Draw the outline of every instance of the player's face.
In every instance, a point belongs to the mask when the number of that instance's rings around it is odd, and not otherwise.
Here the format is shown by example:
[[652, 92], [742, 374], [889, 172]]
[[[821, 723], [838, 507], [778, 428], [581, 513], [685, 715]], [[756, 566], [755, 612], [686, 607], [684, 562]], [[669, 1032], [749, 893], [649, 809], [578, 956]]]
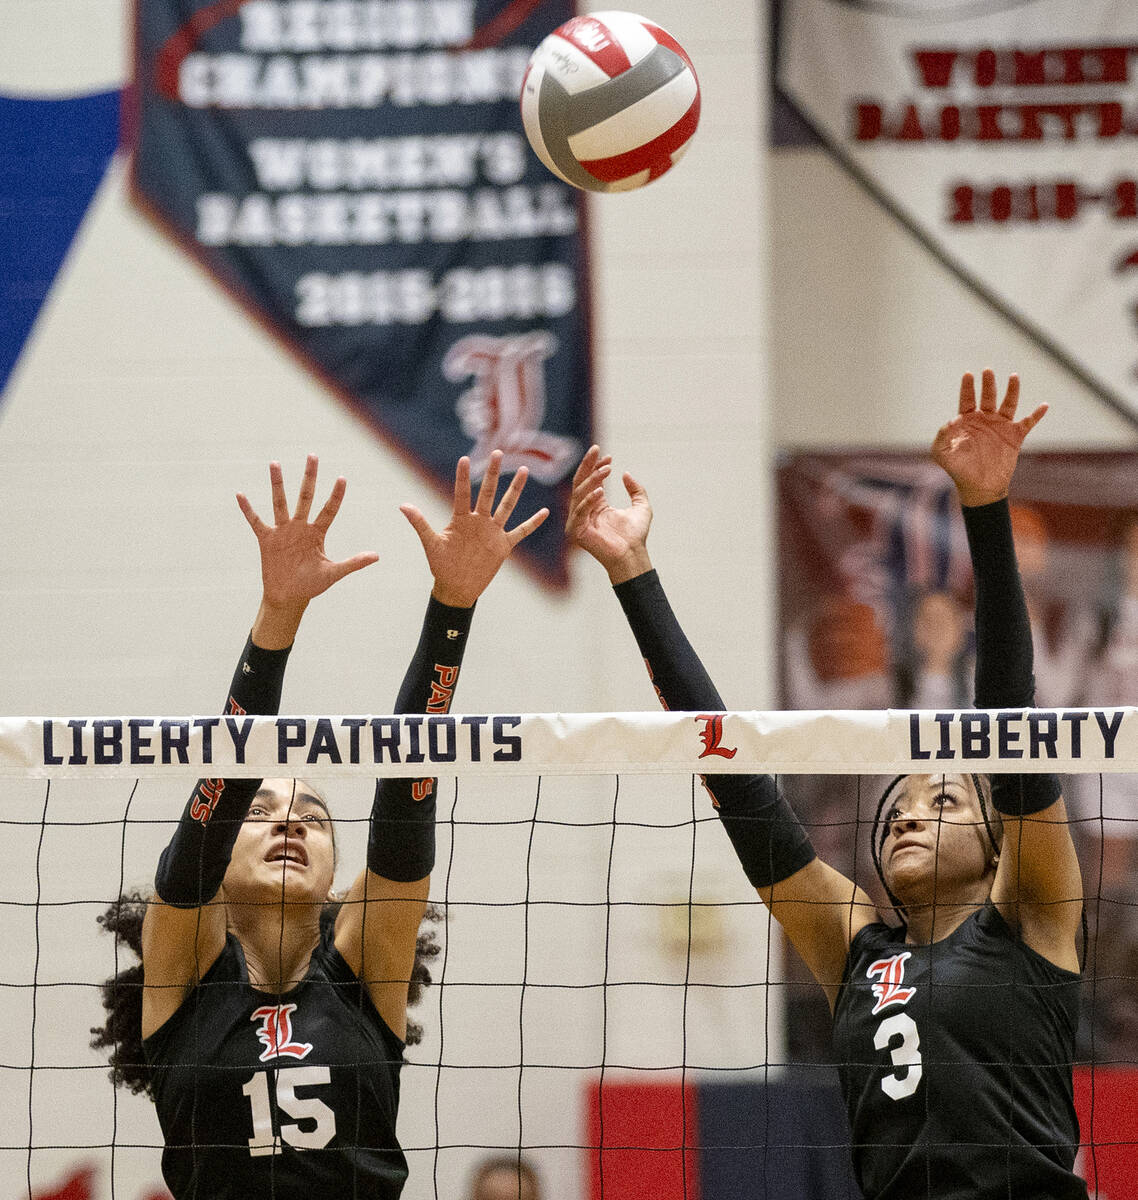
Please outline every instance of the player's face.
[[969, 775], [909, 775], [898, 786], [883, 819], [887, 828], [881, 854], [883, 872], [891, 890], [905, 903], [951, 902], [956, 896], [972, 890], [994, 870], [993, 854], [975, 786]]
[[225, 880], [226, 897], [234, 898], [252, 892], [263, 898], [267, 895], [277, 899], [324, 901], [331, 890], [334, 872], [334, 845], [332, 823], [324, 802], [301, 781], [282, 779], [265, 779], [255, 795], [239, 833]]

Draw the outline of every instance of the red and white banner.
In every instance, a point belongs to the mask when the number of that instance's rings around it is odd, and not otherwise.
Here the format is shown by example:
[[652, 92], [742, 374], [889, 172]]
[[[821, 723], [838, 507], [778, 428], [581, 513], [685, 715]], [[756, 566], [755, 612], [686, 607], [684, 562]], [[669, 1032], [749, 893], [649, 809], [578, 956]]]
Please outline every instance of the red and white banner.
[[1118, 410], [1138, 422], [1138, 4], [1126, 0], [782, 0], [778, 88], [867, 187], [937, 255]]

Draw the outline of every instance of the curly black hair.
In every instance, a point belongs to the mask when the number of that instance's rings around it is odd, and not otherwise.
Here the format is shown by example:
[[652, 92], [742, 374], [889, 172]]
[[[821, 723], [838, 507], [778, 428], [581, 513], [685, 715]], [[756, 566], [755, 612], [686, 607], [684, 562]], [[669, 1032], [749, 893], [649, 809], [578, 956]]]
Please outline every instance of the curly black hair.
[[[139, 961], [120, 970], [101, 985], [101, 995], [108, 1016], [104, 1025], [92, 1028], [92, 1049], [109, 1050], [110, 1076], [115, 1086], [127, 1087], [133, 1094], [144, 1093], [153, 1099], [152, 1071], [142, 1048], [142, 997], [143, 993], [142, 928], [149, 901], [141, 892], [133, 891], [121, 894], [97, 920], [104, 930], [113, 934], [118, 945], [131, 950]], [[425, 988], [433, 982], [428, 963], [442, 950], [437, 938], [437, 927], [443, 919], [443, 912], [437, 905], [427, 905], [417, 939], [414, 961], [408, 988], [408, 1006], [419, 1003]], [[329, 901], [321, 908], [320, 925], [323, 934], [330, 934], [341, 906], [341, 901]], [[424, 1030], [421, 1024], [408, 1020], [405, 1043], [413, 1046], [422, 1040]]]

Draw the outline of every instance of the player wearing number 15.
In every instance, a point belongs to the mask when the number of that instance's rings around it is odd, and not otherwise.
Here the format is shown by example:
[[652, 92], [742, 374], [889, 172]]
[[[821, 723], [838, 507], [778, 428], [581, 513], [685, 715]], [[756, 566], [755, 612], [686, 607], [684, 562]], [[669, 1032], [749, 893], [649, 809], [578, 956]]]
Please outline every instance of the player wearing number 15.
[[[1073, 1172], [1079, 1136], [1071, 1086], [1080, 983], [1077, 938], [1082, 912], [1082, 882], [1056, 777], [938, 774], [897, 777], [881, 797], [871, 839], [874, 858], [900, 924], [880, 923], [869, 894], [816, 856], [807, 836], [770, 776], [708, 775], [705, 782], [749, 880], [824, 989], [832, 1011], [834, 1051], [850, 1121], [854, 1170], [865, 1200], [1086, 1200], [1086, 1186]], [[1033, 701], [1031, 630], [1014, 555], [1007, 496], [1022, 440], [1046, 410], [1015, 420], [1019, 381], [1013, 376], [999, 406], [994, 375], [985, 370], [978, 409], [972, 375], [962, 379], [958, 415], [937, 434], [932, 455], [954, 481], [963, 506], [976, 588], [976, 703], [982, 707], [1024, 709]], [[643, 487], [624, 475], [632, 506], [613, 510], [603, 496], [610, 463], [593, 447], [575, 474], [569, 535], [606, 567], [665, 707], [706, 713], [724, 709], [722, 701], [675, 619], [646, 551], [651, 512]]]
[[[400, 1068], [406, 1038], [409, 989], [423, 979], [417, 954], [434, 858], [435, 780], [380, 780], [371, 812], [366, 866], [343, 898], [332, 895], [337, 852], [332, 821], [321, 793], [303, 780], [199, 780], [163, 854], [141, 929], [142, 987], [121, 975], [103, 988], [110, 1015], [95, 1044], [112, 1046], [115, 1078], [153, 1096], [164, 1137], [163, 1175], [176, 1200], [302, 1200], [357, 1196], [396, 1200], [408, 1174], [396, 1136]], [[434, 580], [423, 632], [396, 702], [395, 712], [446, 712], [457, 680], [474, 604], [513, 548], [548, 516], [544, 509], [508, 532], [505, 527], [525, 483], [523, 468], [494, 508], [502, 453], [495, 451], [472, 509], [469, 459], [457, 466], [453, 519], [437, 534], [415, 507], [402, 508], [423, 543]], [[263, 600], [231, 686], [228, 712], [277, 713], [285, 663], [307, 603], [343, 577], [376, 561], [372, 553], [334, 563], [324, 556], [323, 540], [344, 496], [343, 478], [314, 522], [309, 523], [318, 463], [309, 457], [295, 512], [290, 517], [279, 465], [271, 465], [274, 524], [263, 523], [243, 496], [237, 498], [261, 548]]]

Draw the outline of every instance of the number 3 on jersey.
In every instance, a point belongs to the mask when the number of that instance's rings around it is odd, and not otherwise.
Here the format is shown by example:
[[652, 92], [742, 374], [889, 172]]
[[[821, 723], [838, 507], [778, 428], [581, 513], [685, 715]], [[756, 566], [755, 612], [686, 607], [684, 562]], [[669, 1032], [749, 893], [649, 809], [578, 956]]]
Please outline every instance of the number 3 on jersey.
[[[907, 1013], [897, 1013], [883, 1020], [874, 1035], [874, 1047], [879, 1050], [890, 1047], [891, 1062], [899, 1069], [893, 1074], [885, 1076], [881, 1081], [881, 1088], [890, 1099], [899, 1100], [909, 1097], [916, 1091], [923, 1073], [918, 1029], [913, 1019]], [[899, 1043], [891, 1045], [899, 1037]]]
[[[274, 1133], [273, 1107], [270, 1098], [267, 1072], [256, 1072], [243, 1088], [243, 1094], [249, 1098], [252, 1113], [253, 1135], [248, 1141], [250, 1156], [280, 1154], [282, 1141], [297, 1149], [322, 1149], [335, 1137], [335, 1112], [316, 1097], [296, 1097], [295, 1088], [324, 1085], [330, 1082], [330, 1069], [326, 1066], [281, 1067], [276, 1073], [276, 1106], [280, 1133], [278, 1138]], [[280, 1118], [280, 1114], [295, 1119], [289, 1123]]]
[[[873, 1046], [880, 1051], [889, 1047], [891, 1061], [898, 1071], [881, 1079], [881, 1088], [891, 1099], [900, 1100], [912, 1095], [917, 1089], [923, 1072], [918, 1029], [913, 1019], [903, 1012], [886, 1017], [876, 1029]], [[913, 956], [910, 951], [904, 951], [874, 962], [866, 969], [866, 978], [877, 981], [870, 986], [875, 1002], [870, 1015], [876, 1015], [884, 1009], [895, 1005], [903, 1007], [916, 995], [916, 987], [904, 987], [906, 962]], [[899, 1037], [899, 1044], [892, 1044]]]

